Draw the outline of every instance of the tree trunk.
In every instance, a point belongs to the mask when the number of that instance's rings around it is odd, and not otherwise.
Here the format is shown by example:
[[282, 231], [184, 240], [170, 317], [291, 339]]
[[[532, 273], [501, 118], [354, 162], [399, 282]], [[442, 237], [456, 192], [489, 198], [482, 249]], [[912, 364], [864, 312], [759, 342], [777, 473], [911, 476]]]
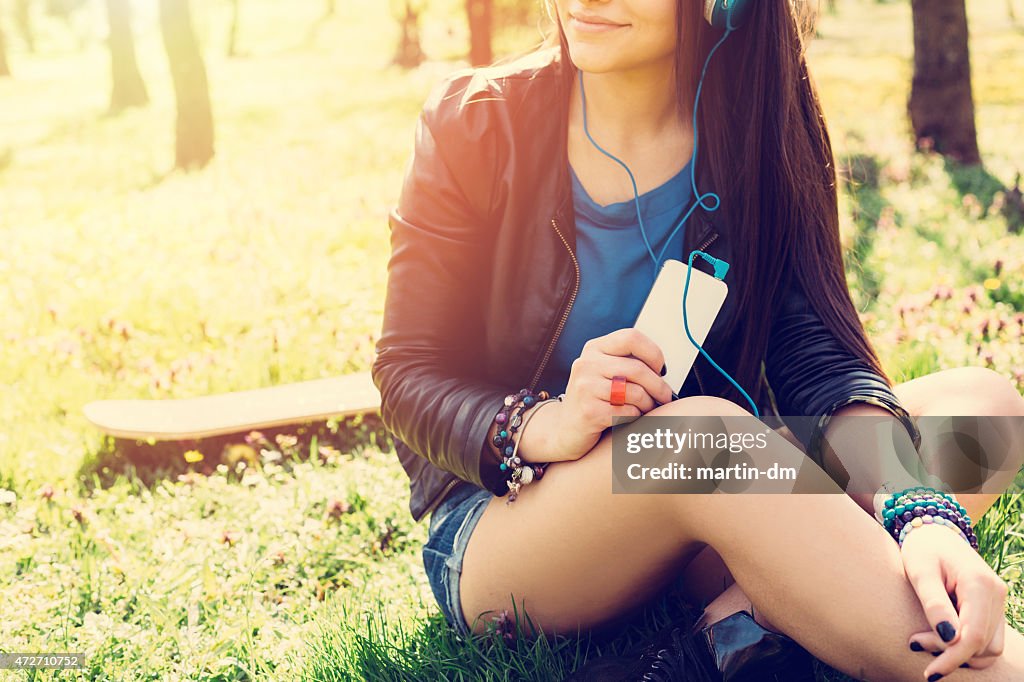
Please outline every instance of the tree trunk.
[[10, 76], [11, 73], [7, 59], [5, 38], [2, 27], [0, 25], [0, 77]]
[[967, 19], [964, 0], [912, 0], [914, 49], [914, 72], [908, 110], [918, 148], [932, 148], [943, 155], [964, 164], [980, 164], [980, 156], [977, 144], [971, 84]]
[[110, 101], [110, 112], [115, 113], [129, 107], [146, 105], [148, 101], [148, 94], [137, 64], [131, 20], [131, 0], [106, 0], [109, 26], [109, 47], [111, 56], [112, 86]]
[[229, 35], [227, 53], [228, 56], [237, 56], [237, 38], [240, 20], [240, 0], [232, 0], [232, 17]]
[[394, 63], [404, 68], [414, 68], [420, 65], [424, 60], [424, 55], [421, 48], [419, 34], [419, 12], [409, 0], [404, 1], [404, 15], [401, 19], [401, 36], [399, 45], [394, 58]]
[[164, 41], [175, 91], [177, 107], [175, 167], [184, 169], [201, 168], [211, 160], [214, 155], [212, 114], [206, 70], [193, 29], [187, 0], [159, 0], [161, 34]]
[[31, 53], [35, 53], [35, 48], [34, 33], [33, 33], [30, 13], [29, 0], [16, 0], [14, 16], [16, 24], [27, 49]]
[[493, 58], [491, 45], [492, 29], [493, 0], [466, 0], [466, 8], [469, 25], [470, 37], [470, 61], [473, 66], [481, 66], [490, 64]]

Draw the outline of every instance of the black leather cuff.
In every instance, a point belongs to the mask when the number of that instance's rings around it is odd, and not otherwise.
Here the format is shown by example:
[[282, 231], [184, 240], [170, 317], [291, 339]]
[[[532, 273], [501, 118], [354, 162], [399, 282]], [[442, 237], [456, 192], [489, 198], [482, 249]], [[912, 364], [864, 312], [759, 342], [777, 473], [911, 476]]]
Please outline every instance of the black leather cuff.
[[890, 393], [879, 391], [868, 391], [845, 397], [833, 403], [818, 420], [813, 429], [809, 441], [807, 454], [815, 462], [822, 466], [822, 458], [821, 447], [825, 429], [835, 412], [840, 408], [852, 403], [859, 402], [867, 403], [881, 407], [894, 415], [907, 429], [916, 451], [920, 452], [921, 434], [916, 424], [911, 416]]

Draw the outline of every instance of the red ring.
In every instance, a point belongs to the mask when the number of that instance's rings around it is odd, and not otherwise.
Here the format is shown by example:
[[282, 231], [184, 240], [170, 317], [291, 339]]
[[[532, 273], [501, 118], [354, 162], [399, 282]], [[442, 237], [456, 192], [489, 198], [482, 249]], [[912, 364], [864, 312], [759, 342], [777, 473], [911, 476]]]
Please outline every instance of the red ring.
[[625, 376], [614, 376], [612, 380], [610, 398], [610, 404], [614, 406], [621, 406], [625, 404], [626, 394], [626, 388], [627, 382]]

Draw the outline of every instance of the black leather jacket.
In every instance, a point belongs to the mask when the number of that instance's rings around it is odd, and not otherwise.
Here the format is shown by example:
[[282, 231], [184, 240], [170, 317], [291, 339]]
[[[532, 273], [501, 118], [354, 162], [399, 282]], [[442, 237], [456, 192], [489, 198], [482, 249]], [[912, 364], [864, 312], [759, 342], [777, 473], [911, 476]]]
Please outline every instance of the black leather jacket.
[[[414, 153], [406, 171], [399, 201], [389, 214], [392, 246], [382, 330], [371, 373], [381, 396], [381, 416], [411, 483], [410, 513], [418, 522], [462, 479], [501, 496], [509, 492], [485, 441], [493, 418], [507, 394], [525, 386], [535, 390], [578, 291], [579, 270], [575, 255], [575, 228], [566, 143], [569, 84], [557, 46], [496, 66], [456, 71], [434, 89], [424, 106], [416, 127]], [[818, 415], [817, 428], [790, 427], [810, 453], [832, 412], [851, 401], [870, 402], [884, 407], [905, 421], [917, 446], [921, 436], [883, 378], [843, 349], [812, 310], [803, 291], [791, 283], [776, 310], [759, 387], [745, 387], [764, 415]], [[731, 262], [728, 232], [697, 210], [685, 230], [683, 254], [698, 248]], [[721, 333], [727, 319], [736, 313], [728, 297], [703, 346], [719, 365], [733, 374], [739, 349]], [[679, 395], [720, 395], [729, 384], [700, 354]], [[682, 253], [665, 255], [686, 261]]]

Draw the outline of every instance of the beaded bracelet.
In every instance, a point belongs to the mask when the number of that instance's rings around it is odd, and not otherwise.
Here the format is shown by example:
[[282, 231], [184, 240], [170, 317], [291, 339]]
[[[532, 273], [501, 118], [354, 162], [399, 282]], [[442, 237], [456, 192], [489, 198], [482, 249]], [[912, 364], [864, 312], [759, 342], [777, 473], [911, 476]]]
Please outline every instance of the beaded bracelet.
[[899, 542], [901, 532], [909, 525], [920, 526], [913, 521], [918, 518], [930, 517], [933, 521], [938, 518], [951, 522], [958, 530], [962, 531], [964, 538], [974, 549], [978, 549], [977, 537], [971, 525], [971, 519], [964, 508], [951, 493], [943, 493], [930, 487], [909, 488], [897, 493], [893, 493], [885, 502], [882, 514], [884, 528]]
[[897, 540], [900, 547], [902, 547], [906, 537], [915, 529], [931, 524], [944, 526], [956, 533], [967, 542], [970, 544], [968, 537], [957, 525], [948, 519], [936, 516], [926, 515], [921, 517], [915, 517], [911, 522], [906, 524], [899, 532]]
[[507, 503], [516, 500], [516, 494], [522, 485], [540, 477], [531, 467], [523, 465], [516, 453], [519, 441], [514, 441], [513, 436], [523, 423], [523, 414], [540, 401], [547, 401], [549, 393], [543, 390], [535, 393], [525, 388], [516, 393], [510, 394], [505, 397], [502, 407], [495, 416], [494, 421], [500, 427], [492, 441], [499, 450], [502, 460], [499, 466], [501, 471], [506, 473], [506, 483], [513, 493]]
[[532, 410], [527, 413], [523, 421], [519, 438], [515, 442], [515, 446], [511, 458], [514, 467], [511, 480], [507, 481], [510, 491], [509, 498], [505, 504], [510, 504], [515, 501], [522, 486], [540, 479], [543, 475], [546, 465], [538, 463], [522, 464], [520, 459], [517, 455], [519, 447], [529, 422], [542, 406], [549, 403], [562, 401], [564, 393], [554, 398], [545, 399], [535, 404]]
[[[512, 436], [522, 423], [522, 412], [531, 407], [539, 400], [546, 400], [550, 396], [546, 390], [534, 393], [525, 388], [516, 393], [510, 394], [506, 396], [502, 407], [495, 416], [494, 421], [500, 428], [492, 440], [499, 451], [503, 459], [510, 458], [513, 453]], [[503, 466], [502, 472], [508, 468]]]

